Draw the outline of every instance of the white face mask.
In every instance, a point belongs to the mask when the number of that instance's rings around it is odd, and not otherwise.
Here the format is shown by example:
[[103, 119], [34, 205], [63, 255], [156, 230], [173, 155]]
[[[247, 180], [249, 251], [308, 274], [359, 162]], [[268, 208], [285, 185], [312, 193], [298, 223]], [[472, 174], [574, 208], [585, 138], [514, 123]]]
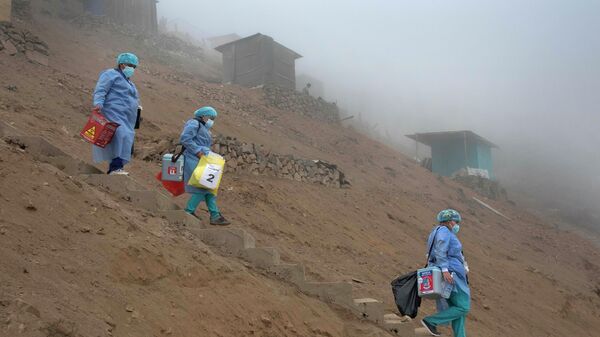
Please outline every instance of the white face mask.
[[207, 129], [211, 129], [214, 124], [214, 121], [212, 119], [208, 119], [205, 123], [205, 125]]

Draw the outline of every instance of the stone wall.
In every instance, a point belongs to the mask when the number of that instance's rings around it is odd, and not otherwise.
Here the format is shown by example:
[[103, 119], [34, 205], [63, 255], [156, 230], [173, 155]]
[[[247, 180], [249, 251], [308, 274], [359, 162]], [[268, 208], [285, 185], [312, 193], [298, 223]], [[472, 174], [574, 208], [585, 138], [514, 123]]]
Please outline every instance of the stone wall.
[[[275, 154], [265, 150], [263, 146], [242, 142], [234, 138], [223, 136], [217, 136], [213, 143], [213, 151], [222, 155], [226, 161], [225, 172], [248, 173], [256, 175], [263, 175], [304, 182], [319, 184], [330, 187], [343, 188], [350, 188], [350, 183], [336, 165], [318, 160], [309, 160], [297, 158], [291, 155], [285, 155]], [[140, 149], [136, 147], [135, 156], [144, 160], [160, 163], [163, 153], [175, 153], [179, 150], [177, 138], [169, 140], [164, 139], [154, 144], [146, 145], [152, 141], [147, 139], [138, 141]]]
[[267, 175], [304, 182], [317, 183], [327, 186], [338, 187], [347, 187], [351, 184], [345, 179], [345, 175], [338, 169], [336, 165], [317, 160], [309, 160], [296, 158], [290, 155], [281, 155], [275, 154], [265, 151], [263, 147], [252, 144], [240, 142], [234, 138], [220, 136], [215, 139], [213, 151], [223, 155], [227, 162], [225, 172], [232, 171], [239, 172], [246, 171], [258, 175]]
[[6, 22], [2, 22], [0, 25], [0, 53], [6, 53], [12, 56], [19, 54], [19, 53], [24, 54], [32, 61], [47, 65], [47, 57], [49, 54], [49, 50], [48, 46], [44, 41], [40, 40], [37, 36], [26, 30], [22, 30], [15, 27], [10, 23]]
[[315, 98], [307, 94], [300, 93], [294, 90], [282, 88], [274, 86], [265, 86], [263, 89], [265, 93], [265, 98], [268, 104], [282, 110], [297, 112], [310, 117], [330, 122], [339, 122], [339, 109], [335, 103], [330, 103], [321, 98]]
[[506, 200], [507, 198], [507, 193], [505, 189], [496, 181], [481, 177], [477, 176], [458, 175], [452, 178], [463, 185], [474, 190], [479, 194], [489, 198], [493, 200], [499, 200], [497, 199]]

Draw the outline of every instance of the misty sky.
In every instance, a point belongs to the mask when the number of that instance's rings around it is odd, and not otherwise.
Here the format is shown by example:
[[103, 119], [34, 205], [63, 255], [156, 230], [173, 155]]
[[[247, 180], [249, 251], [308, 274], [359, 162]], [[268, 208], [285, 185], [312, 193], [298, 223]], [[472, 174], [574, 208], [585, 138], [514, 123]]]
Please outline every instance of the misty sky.
[[194, 30], [205, 37], [233, 33], [245, 36], [261, 32], [303, 55], [297, 62], [297, 74], [307, 73], [324, 81], [328, 98], [377, 125], [387, 125], [389, 133], [403, 139], [402, 135], [418, 131], [458, 130], [470, 129], [500, 145], [501, 149], [496, 155], [499, 176], [537, 184], [555, 181], [552, 190], [572, 199], [581, 191], [595, 205], [600, 205], [600, 173], [596, 168], [600, 162], [598, 154], [600, 118], [600, 1], [567, 0], [511, 1], [460, 0], [446, 1], [354, 0], [304, 1], [270, 0], [207, 1], [203, 0], [161, 0], [158, 15], [177, 20], [181, 29]]

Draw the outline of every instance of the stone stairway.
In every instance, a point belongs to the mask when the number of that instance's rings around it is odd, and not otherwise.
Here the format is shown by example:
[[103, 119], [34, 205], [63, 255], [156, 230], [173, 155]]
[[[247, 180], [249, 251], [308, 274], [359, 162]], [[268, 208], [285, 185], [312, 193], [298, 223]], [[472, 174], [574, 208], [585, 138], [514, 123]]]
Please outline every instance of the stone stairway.
[[168, 197], [156, 191], [146, 190], [131, 178], [126, 176], [109, 176], [92, 166], [67, 154], [40, 137], [22, 136], [13, 128], [0, 122], [0, 135], [6, 142], [22, 148], [33, 156], [36, 160], [53, 165], [76, 179], [95, 187], [113, 196], [129, 202], [134, 206], [166, 219], [173, 226], [183, 227], [209, 246], [223, 255], [239, 258], [274, 277], [294, 285], [303, 293], [316, 297], [325, 302], [349, 310], [359, 317], [367, 320], [381, 327], [393, 335], [402, 336], [415, 336], [416, 332], [410, 318], [384, 312], [384, 304], [380, 301], [370, 298], [353, 299], [352, 284], [347, 282], [313, 282], [306, 279], [304, 265], [283, 263], [278, 251], [271, 247], [256, 247], [254, 237], [240, 227], [208, 227], [194, 217], [185, 212]]

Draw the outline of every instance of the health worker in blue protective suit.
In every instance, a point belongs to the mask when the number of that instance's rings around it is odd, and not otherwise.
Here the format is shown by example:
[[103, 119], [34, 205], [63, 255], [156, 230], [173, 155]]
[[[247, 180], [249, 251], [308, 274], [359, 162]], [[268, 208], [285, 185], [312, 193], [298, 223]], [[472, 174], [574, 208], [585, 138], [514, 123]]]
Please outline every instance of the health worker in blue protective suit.
[[437, 300], [438, 313], [425, 317], [421, 322], [431, 335], [440, 336], [437, 326], [451, 324], [455, 337], [466, 337], [465, 324], [466, 316], [470, 309], [470, 291], [467, 276], [468, 268], [463, 254], [462, 245], [457, 236], [460, 229], [461, 216], [456, 210], [448, 209], [440, 212], [437, 217], [439, 225], [434, 228], [428, 238], [428, 248], [432, 246], [432, 251], [428, 259], [428, 266], [435, 266], [441, 268], [443, 277], [446, 282], [453, 284], [453, 291], [447, 300]]
[[128, 172], [124, 170], [124, 166], [131, 160], [132, 150], [135, 132], [134, 128], [136, 123], [139, 100], [138, 92], [135, 85], [131, 80], [136, 68], [139, 64], [138, 57], [130, 53], [124, 53], [117, 56], [116, 68], [103, 71], [100, 75], [93, 96], [93, 103], [96, 110], [100, 111], [108, 120], [119, 124], [110, 143], [104, 148], [93, 145], [93, 158], [95, 162], [109, 161], [108, 174], [128, 175]]
[[214, 120], [217, 116], [217, 111], [211, 107], [203, 107], [194, 112], [194, 118], [187, 121], [181, 134], [180, 141], [184, 148], [184, 171], [185, 191], [191, 195], [187, 203], [185, 211], [195, 216], [195, 212], [198, 206], [202, 201], [206, 202], [207, 207], [210, 214], [210, 225], [228, 225], [231, 223], [223, 217], [217, 205], [216, 196], [208, 190], [192, 186], [188, 184], [189, 180], [201, 157], [210, 153], [212, 142], [212, 137], [210, 130], [214, 123]]

